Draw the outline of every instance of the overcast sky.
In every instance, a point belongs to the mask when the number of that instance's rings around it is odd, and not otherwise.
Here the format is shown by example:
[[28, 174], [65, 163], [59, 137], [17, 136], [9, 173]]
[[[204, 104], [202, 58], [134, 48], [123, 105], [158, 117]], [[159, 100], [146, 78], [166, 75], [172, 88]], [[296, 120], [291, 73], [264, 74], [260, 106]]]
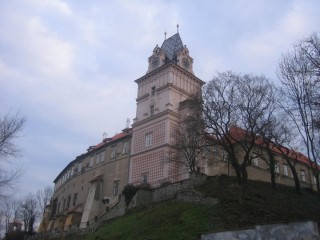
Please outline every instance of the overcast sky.
[[179, 32], [183, 42], [189, 48], [190, 54], [194, 59], [194, 74], [205, 82], [209, 81], [216, 72], [230, 70], [243, 73], [263, 74], [277, 82], [275, 71], [281, 54], [289, 50], [291, 46], [311, 33], [320, 31], [320, 0], [249, 0], [245, 1], [237, 0], [222, 1], [214, 0], [201, 1], [181, 0], [146, 1], [140, 0], [117, 1], [79, 0], [70, 1], [54, 0], [0, 0], [0, 114], [19, 112], [28, 119], [22, 136], [17, 142], [23, 151], [19, 158], [11, 161], [13, 166], [22, 165], [26, 171], [20, 180], [17, 194], [22, 195], [53, 184], [53, 180], [65, 166], [77, 156], [86, 152], [88, 146], [100, 143], [104, 131], [110, 137], [125, 128], [127, 118], [133, 119], [135, 115], [137, 87], [134, 81], [145, 74], [147, 70], [147, 60], [156, 44], [162, 45], [165, 30], [168, 38], [177, 32], [176, 24], [180, 23]]

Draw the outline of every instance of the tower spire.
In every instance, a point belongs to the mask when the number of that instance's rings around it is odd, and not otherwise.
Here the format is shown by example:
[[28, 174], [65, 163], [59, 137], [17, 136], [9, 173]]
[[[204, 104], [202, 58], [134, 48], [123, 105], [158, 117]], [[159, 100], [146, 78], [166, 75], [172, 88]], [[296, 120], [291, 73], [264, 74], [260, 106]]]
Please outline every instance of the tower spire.
[[166, 29], [164, 33], [165, 37], [165, 41], [166, 40], [166, 36], [167, 34]]
[[177, 23], [177, 33], [179, 33], [179, 23]]

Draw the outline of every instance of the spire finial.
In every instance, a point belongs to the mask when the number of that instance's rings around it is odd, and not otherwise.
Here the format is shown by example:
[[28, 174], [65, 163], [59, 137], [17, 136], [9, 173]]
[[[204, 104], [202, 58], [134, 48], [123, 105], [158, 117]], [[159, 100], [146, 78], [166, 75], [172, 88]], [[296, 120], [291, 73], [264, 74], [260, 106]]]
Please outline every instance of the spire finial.
[[126, 123], [126, 128], [129, 128], [130, 126], [130, 118], [127, 118]]
[[177, 23], [177, 33], [179, 33], [179, 23]]
[[164, 33], [165, 37], [165, 41], [166, 40], [166, 36], [167, 34], [166, 29]]

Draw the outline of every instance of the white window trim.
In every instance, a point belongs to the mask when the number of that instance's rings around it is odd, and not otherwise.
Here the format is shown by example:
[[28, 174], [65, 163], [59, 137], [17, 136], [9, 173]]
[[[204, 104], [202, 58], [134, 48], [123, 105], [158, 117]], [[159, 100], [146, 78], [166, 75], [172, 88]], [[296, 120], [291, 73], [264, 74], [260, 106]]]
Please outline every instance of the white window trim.
[[306, 182], [306, 174], [304, 170], [300, 170], [300, 175], [301, 181]]
[[111, 159], [117, 158], [116, 157], [116, 148], [117, 150], [116, 146], [112, 146], [111, 149]]
[[153, 142], [153, 134], [151, 133], [149, 133], [145, 135], [145, 143], [146, 147], [148, 147], [152, 146]]
[[283, 172], [284, 176], [289, 176], [288, 165], [284, 164], [283, 165]]

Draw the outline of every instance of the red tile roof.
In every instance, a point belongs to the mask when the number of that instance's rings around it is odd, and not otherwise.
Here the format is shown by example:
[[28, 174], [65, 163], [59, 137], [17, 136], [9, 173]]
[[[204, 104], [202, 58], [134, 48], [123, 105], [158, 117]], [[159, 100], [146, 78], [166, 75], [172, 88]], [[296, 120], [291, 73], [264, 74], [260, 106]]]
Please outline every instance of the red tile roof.
[[[304, 163], [310, 166], [315, 164], [302, 153], [301, 152], [297, 152], [291, 149], [287, 148], [283, 146], [280, 146], [274, 143], [271, 143], [271, 150], [279, 154], [282, 154], [282, 152], [286, 153], [287, 152], [289, 157], [296, 159], [300, 162]], [[235, 126], [231, 126], [233, 127], [230, 127], [230, 134], [234, 140], [240, 140], [244, 138], [246, 134], [246, 132], [245, 130]], [[255, 140], [255, 144], [265, 146], [263, 147], [267, 147], [262, 138], [261, 137], [257, 137]], [[248, 134], [249, 136], [251, 135], [249, 134]], [[320, 165], [319, 168], [320, 170]]]
[[[100, 147], [105, 145], [106, 144], [121, 138], [126, 136], [130, 134], [130, 133], [127, 132], [129, 131], [125, 131], [120, 133], [119, 133], [115, 135], [111, 138], [107, 138], [103, 139], [103, 141], [96, 145], [89, 148], [88, 152], [92, 151], [99, 148]], [[132, 129], [127, 129], [130, 130]]]

